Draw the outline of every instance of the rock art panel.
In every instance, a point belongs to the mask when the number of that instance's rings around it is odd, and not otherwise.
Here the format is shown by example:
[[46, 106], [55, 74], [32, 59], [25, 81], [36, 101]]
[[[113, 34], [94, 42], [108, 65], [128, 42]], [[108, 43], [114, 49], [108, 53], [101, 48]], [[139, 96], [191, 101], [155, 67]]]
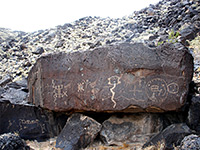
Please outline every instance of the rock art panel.
[[154, 48], [150, 48], [140, 43], [131, 44], [125, 43], [112, 45], [97, 48], [91, 51], [68, 53], [49, 54], [40, 58], [30, 72], [28, 79], [30, 95], [29, 98], [29, 102], [54, 111], [75, 111], [79, 112], [86, 111], [109, 112], [115, 112], [120, 111], [133, 112], [152, 111], [150, 112], [165, 111], [171, 111], [179, 109], [184, 103], [187, 96], [189, 84], [191, 82], [193, 69], [193, 59], [191, 55], [185, 47], [179, 48], [172, 44], [167, 44], [161, 47]]
[[52, 112], [36, 107], [32, 105], [12, 104], [9, 102], [4, 102], [0, 101], [0, 134], [6, 133], [10, 132], [19, 134], [20, 137], [24, 139], [42, 141], [58, 135], [64, 125], [61, 119], [66, 120], [67, 120], [67, 117], [63, 116], [57, 116]]

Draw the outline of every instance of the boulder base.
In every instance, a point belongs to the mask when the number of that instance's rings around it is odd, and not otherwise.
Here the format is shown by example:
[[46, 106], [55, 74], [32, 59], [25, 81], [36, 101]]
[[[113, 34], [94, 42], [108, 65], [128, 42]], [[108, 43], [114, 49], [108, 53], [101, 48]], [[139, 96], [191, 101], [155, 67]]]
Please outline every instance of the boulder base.
[[102, 127], [100, 134], [100, 136], [103, 142], [107, 145], [118, 145], [129, 144], [140, 145], [140, 146], [144, 145], [146, 141], [147, 141], [153, 136], [158, 133], [162, 128], [162, 121], [158, 114], [148, 114], [144, 113], [142, 114], [135, 114], [120, 116], [112, 116], [107, 120], [103, 122]]
[[29, 73], [28, 81], [30, 94], [29, 101], [30, 102], [45, 108], [56, 111], [74, 111], [81, 112], [85, 111], [108, 112], [141, 112], [145, 111], [152, 112], [171, 111], [179, 109], [184, 103], [187, 96], [189, 84], [191, 82], [193, 71], [193, 58], [186, 48], [177, 43], [176, 45], [168, 44], [154, 48], [150, 48], [140, 43], [131, 44], [125, 43], [113, 45], [97, 48], [91, 51], [51, 54], [41, 57]]
[[56, 146], [57, 148], [61, 148], [67, 150], [79, 150], [79, 149], [87, 147], [90, 143], [92, 143], [97, 135], [101, 128], [101, 124], [98, 123], [98, 122], [91, 118], [80, 114], [75, 113], [68, 119], [66, 124], [65, 126], [59, 135], [56, 141]]

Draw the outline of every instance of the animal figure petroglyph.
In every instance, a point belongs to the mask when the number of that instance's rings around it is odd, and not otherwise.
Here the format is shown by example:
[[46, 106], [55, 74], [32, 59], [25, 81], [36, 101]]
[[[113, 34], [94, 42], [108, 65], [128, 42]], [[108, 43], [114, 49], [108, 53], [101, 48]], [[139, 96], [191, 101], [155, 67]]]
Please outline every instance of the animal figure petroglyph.
[[110, 90], [112, 94], [111, 99], [112, 102], [114, 103], [113, 108], [117, 107], [116, 106], [116, 101], [114, 100], [115, 94], [114, 89], [115, 89], [117, 85], [121, 83], [120, 79], [121, 78], [117, 76], [113, 76], [109, 78], [108, 79], [108, 85], [111, 85], [112, 87]]

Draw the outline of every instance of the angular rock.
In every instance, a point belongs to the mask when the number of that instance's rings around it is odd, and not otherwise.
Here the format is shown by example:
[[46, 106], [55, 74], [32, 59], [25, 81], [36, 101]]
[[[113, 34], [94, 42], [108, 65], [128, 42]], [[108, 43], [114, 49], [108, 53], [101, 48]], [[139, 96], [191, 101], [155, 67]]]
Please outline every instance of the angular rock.
[[3, 150], [30, 150], [30, 149], [25, 143], [18, 135], [10, 133], [8, 133], [0, 135], [0, 149]]
[[12, 80], [11, 76], [7, 75], [3, 77], [0, 81], [0, 86], [4, 86], [8, 83], [12, 81]]
[[166, 150], [170, 150], [173, 149], [174, 146], [176, 146], [180, 145], [181, 142], [184, 137], [191, 134], [195, 133], [196, 132], [192, 130], [184, 123], [181, 123], [177, 124], [173, 124], [164, 129], [164, 130], [153, 137], [146, 143], [144, 144], [143, 148], [150, 147], [148, 146], [154, 145], [158, 145], [156, 144], [160, 143], [164, 144]]
[[200, 148], [200, 137], [196, 135], [192, 134], [190, 135], [189, 135], [185, 137], [184, 138], [181, 142], [179, 149], [180, 150], [199, 150]]
[[189, 127], [194, 130], [198, 133], [200, 133], [200, 108], [199, 110], [200, 106], [200, 97], [196, 96], [193, 96], [191, 100], [191, 104], [190, 104], [188, 113], [187, 122]]
[[[60, 117], [49, 111], [29, 105], [24, 105], [12, 104], [9, 102], [5, 102], [0, 101], [0, 134], [11, 132], [15, 132], [18, 133], [21, 138], [26, 139], [33, 140], [37, 140], [41, 141], [51, 137], [57, 136], [60, 132], [63, 126], [64, 126], [62, 121], [58, 119], [60, 118]], [[63, 115], [63, 119], [67, 120], [65, 119]]]
[[38, 47], [35, 49], [36, 50], [31, 53], [35, 54], [42, 54], [44, 52], [44, 48], [42, 47]]
[[62, 148], [66, 150], [79, 150], [80, 148], [84, 148], [88, 146], [91, 142], [92, 143], [95, 138], [100, 130], [101, 130], [101, 124], [100, 124], [91, 118], [83, 115], [81, 114], [73, 114], [67, 121], [66, 125], [65, 126], [59, 135], [56, 141], [56, 147], [58, 148]]
[[141, 146], [145, 144], [145, 142], [149, 140], [152, 136], [156, 134], [160, 131], [162, 127], [162, 123], [161, 119], [159, 115], [153, 114], [130, 114], [132, 115], [119, 116], [121, 117], [113, 116], [111, 117], [107, 120], [103, 122], [102, 127], [100, 134], [101, 139], [103, 140], [106, 145], [117, 145], [130, 144], [141, 145]]
[[193, 70], [193, 58], [186, 48], [179, 44], [167, 44], [154, 48], [150, 48], [140, 43], [131, 44], [125, 43], [112, 45], [97, 48], [91, 51], [52, 54], [41, 57], [29, 73], [28, 82], [28, 86], [30, 93], [29, 102], [48, 109], [56, 111], [85, 111], [108, 112], [124, 111], [125, 112], [137, 112], [146, 111], [150, 112], [167, 111], [171, 111], [179, 109], [184, 103], [186, 100], [190, 81], [191, 82]]
[[21, 89], [10, 88], [7, 90], [2, 94], [1, 93], [2, 100], [9, 100], [11, 103], [15, 104], [20, 103], [24, 103], [25, 100], [28, 94], [28, 93], [21, 90]]

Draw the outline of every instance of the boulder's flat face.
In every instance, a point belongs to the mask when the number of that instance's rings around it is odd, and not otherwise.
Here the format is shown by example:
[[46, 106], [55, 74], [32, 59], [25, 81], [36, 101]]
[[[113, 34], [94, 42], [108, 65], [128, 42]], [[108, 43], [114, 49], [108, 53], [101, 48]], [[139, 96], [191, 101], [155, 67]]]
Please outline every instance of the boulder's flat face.
[[29, 101], [35, 104], [48, 109], [56, 111], [85, 111], [108, 112], [138, 112], [147, 111], [151, 112], [164, 111], [171, 111], [176, 110], [184, 104], [187, 96], [189, 84], [191, 82], [193, 71], [193, 58], [187, 50], [179, 44], [168, 44], [154, 48], [150, 48], [140, 43], [131, 44], [125, 43], [113, 45], [97, 48], [91, 51], [51, 54], [41, 57], [29, 73], [28, 81], [30, 94], [29, 97]]

